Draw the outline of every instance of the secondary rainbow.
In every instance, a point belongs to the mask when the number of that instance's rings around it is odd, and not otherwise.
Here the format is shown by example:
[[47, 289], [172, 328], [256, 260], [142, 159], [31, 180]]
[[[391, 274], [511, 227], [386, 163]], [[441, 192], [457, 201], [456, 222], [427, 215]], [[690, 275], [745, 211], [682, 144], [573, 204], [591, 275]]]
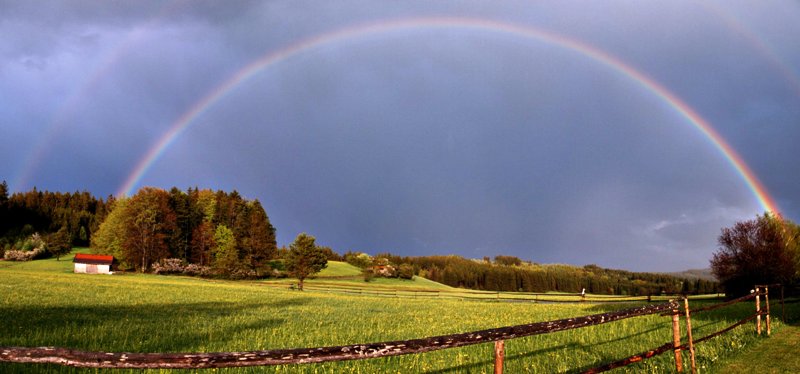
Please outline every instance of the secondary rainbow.
[[99, 58], [99, 62], [83, 82], [64, 99], [40, 137], [27, 156], [22, 162], [21, 171], [13, 181], [11, 187], [11, 191], [19, 191], [27, 186], [30, 178], [49, 152], [49, 147], [61, 132], [66, 123], [66, 120], [75, 115], [79, 105], [90, 97], [94, 93], [101, 82], [122, 59], [132, 46], [142, 40], [155, 25], [165, 20], [179, 9], [183, 4], [174, 0], [170, 2], [164, 2], [158, 9], [155, 16], [151, 17], [143, 26], [135, 28], [126, 35], [121, 42], [112, 47]]
[[538, 28], [490, 20], [470, 18], [451, 18], [417, 18], [401, 19], [358, 25], [311, 37], [281, 49], [266, 54], [241, 69], [208, 93], [174, 122], [161, 138], [152, 146], [126, 179], [117, 194], [121, 196], [130, 195], [147, 171], [172, 143], [200, 116], [250, 78], [274, 65], [306, 51], [328, 44], [352, 40], [361, 37], [403, 30], [411, 30], [427, 28], [461, 28], [508, 34], [554, 45], [576, 52], [625, 76], [666, 103], [703, 134], [729, 162], [744, 181], [764, 210], [769, 212], [778, 213], [779, 209], [765, 188], [741, 157], [708, 122], [686, 103], [658, 82], [612, 55], [595, 47], [574, 39]]

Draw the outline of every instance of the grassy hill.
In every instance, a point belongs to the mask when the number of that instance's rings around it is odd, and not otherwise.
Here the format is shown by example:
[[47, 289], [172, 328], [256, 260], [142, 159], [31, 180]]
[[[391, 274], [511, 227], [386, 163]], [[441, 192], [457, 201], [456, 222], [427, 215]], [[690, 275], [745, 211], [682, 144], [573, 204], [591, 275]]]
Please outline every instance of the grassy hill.
[[319, 278], [344, 277], [361, 277], [361, 269], [350, 264], [345, 262], [335, 261], [328, 261], [327, 267], [320, 272], [317, 276]]
[[[311, 287], [316, 286], [328, 286], [363, 287], [383, 289], [408, 289], [431, 290], [455, 290], [454, 288], [419, 276], [415, 276], [410, 280], [395, 278], [382, 278], [378, 277], [374, 278], [369, 282], [365, 282], [360, 268], [345, 262], [335, 261], [328, 261], [328, 266], [312, 278], [305, 280], [306, 285]], [[274, 285], [283, 285], [288, 286], [298, 281], [289, 277], [284, 279], [268, 279], [263, 283]]]

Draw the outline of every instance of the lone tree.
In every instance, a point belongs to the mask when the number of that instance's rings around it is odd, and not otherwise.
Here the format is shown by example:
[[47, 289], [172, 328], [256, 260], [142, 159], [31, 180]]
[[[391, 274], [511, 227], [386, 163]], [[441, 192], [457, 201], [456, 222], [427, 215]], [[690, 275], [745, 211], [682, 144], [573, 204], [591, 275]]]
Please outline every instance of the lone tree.
[[285, 260], [285, 266], [291, 276], [296, 277], [299, 281], [298, 286], [301, 291], [303, 287], [304, 280], [310, 276], [319, 272], [327, 266], [327, 256], [325, 252], [315, 245], [315, 238], [305, 233], [300, 233], [290, 247]]
[[52, 255], [56, 257], [57, 261], [60, 261], [60, 257], [69, 253], [72, 249], [72, 245], [69, 234], [66, 227], [62, 226], [57, 232], [52, 234], [48, 235], [46, 240], [47, 244], [47, 251]]
[[747, 294], [754, 285], [779, 283], [788, 284], [796, 279], [799, 268], [797, 263], [800, 250], [798, 243], [800, 228], [795, 224], [777, 215], [766, 213], [755, 219], [736, 223], [733, 227], [723, 228], [718, 240], [719, 249], [713, 256], [711, 263], [712, 272], [718, 279], [729, 297]]

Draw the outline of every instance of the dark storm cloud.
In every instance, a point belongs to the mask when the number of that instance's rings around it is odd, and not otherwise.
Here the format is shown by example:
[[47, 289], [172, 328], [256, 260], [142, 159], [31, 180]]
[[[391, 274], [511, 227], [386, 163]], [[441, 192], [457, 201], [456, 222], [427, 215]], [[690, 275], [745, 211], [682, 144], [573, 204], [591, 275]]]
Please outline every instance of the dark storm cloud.
[[[278, 231], [279, 245], [305, 230], [336, 250], [387, 251], [410, 255], [455, 253], [470, 257], [509, 254], [540, 262], [561, 262], [643, 270], [676, 270], [706, 266], [720, 228], [753, 216], [762, 210], [741, 177], [711, 141], [666, 102], [625, 75], [569, 48], [501, 33], [454, 27], [398, 30], [331, 43], [299, 53], [255, 75], [202, 113], [143, 177], [142, 185], [236, 189], [246, 196], [261, 199]], [[29, 2], [0, 2], [0, 33], [12, 36], [0, 39], [0, 100], [0, 122], [4, 143], [0, 176], [12, 180], [22, 171], [25, 158], [38, 144], [47, 147], [27, 184], [55, 190], [88, 189], [103, 196], [116, 191], [152, 145], [204, 95], [255, 59], [310, 37], [357, 24], [407, 17], [474, 17], [534, 26], [574, 38], [609, 52], [658, 81], [703, 115], [742, 156], [774, 195], [788, 217], [798, 220], [798, 177], [791, 172], [800, 130], [800, 98], [784, 74], [800, 72], [800, 54], [787, 36], [800, 32], [791, 15], [800, 15], [795, 4], [779, 2], [752, 10], [749, 3], [698, 5], [692, 2], [646, 3], [605, 3], [363, 2], [174, 2], [53, 2], [49, 8]], [[768, 57], [751, 41], [761, 40], [776, 53]]]

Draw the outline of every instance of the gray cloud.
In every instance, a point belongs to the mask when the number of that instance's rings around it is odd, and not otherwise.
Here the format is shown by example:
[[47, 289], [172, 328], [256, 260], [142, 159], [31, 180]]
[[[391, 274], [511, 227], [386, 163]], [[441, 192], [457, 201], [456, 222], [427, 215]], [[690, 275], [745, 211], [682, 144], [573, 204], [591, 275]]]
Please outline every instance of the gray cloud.
[[[742, 178], [709, 139], [666, 102], [627, 76], [568, 48], [505, 34], [455, 27], [399, 30], [328, 44], [299, 53], [255, 75], [202, 113], [147, 172], [141, 185], [235, 189], [264, 203], [284, 245], [304, 230], [338, 250], [388, 251], [411, 255], [455, 253], [470, 257], [510, 254], [535, 261], [589, 264], [636, 270], [676, 270], [706, 266], [721, 227], [762, 212]], [[413, 3], [184, 2], [151, 3], [54, 2], [51, 8], [25, 2], [0, 2], [0, 33], [13, 36], [0, 39], [0, 109], [2, 136], [0, 178], [11, 180], [28, 175], [17, 188], [88, 189], [101, 196], [116, 192], [147, 150], [208, 92], [258, 57], [316, 35], [358, 24], [402, 17], [475, 17], [538, 27], [583, 41], [618, 57], [656, 80], [695, 109], [742, 155], [791, 219], [800, 219], [796, 197], [798, 178], [793, 175], [800, 116], [799, 96], [785, 74], [800, 74], [800, 53], [794, 47], [796, 4], [779, 2], [753, 10], [749, 3], [702, 6], [687, 1], [664, 4], [609, 3], [597, 4], [581, 2], [552, 4], [459, 2]], [[752, 41], [761, 41], [774, 53], [765, 55]], [[38, 163], [29, 162], [35, 149], [42, 156]]]

